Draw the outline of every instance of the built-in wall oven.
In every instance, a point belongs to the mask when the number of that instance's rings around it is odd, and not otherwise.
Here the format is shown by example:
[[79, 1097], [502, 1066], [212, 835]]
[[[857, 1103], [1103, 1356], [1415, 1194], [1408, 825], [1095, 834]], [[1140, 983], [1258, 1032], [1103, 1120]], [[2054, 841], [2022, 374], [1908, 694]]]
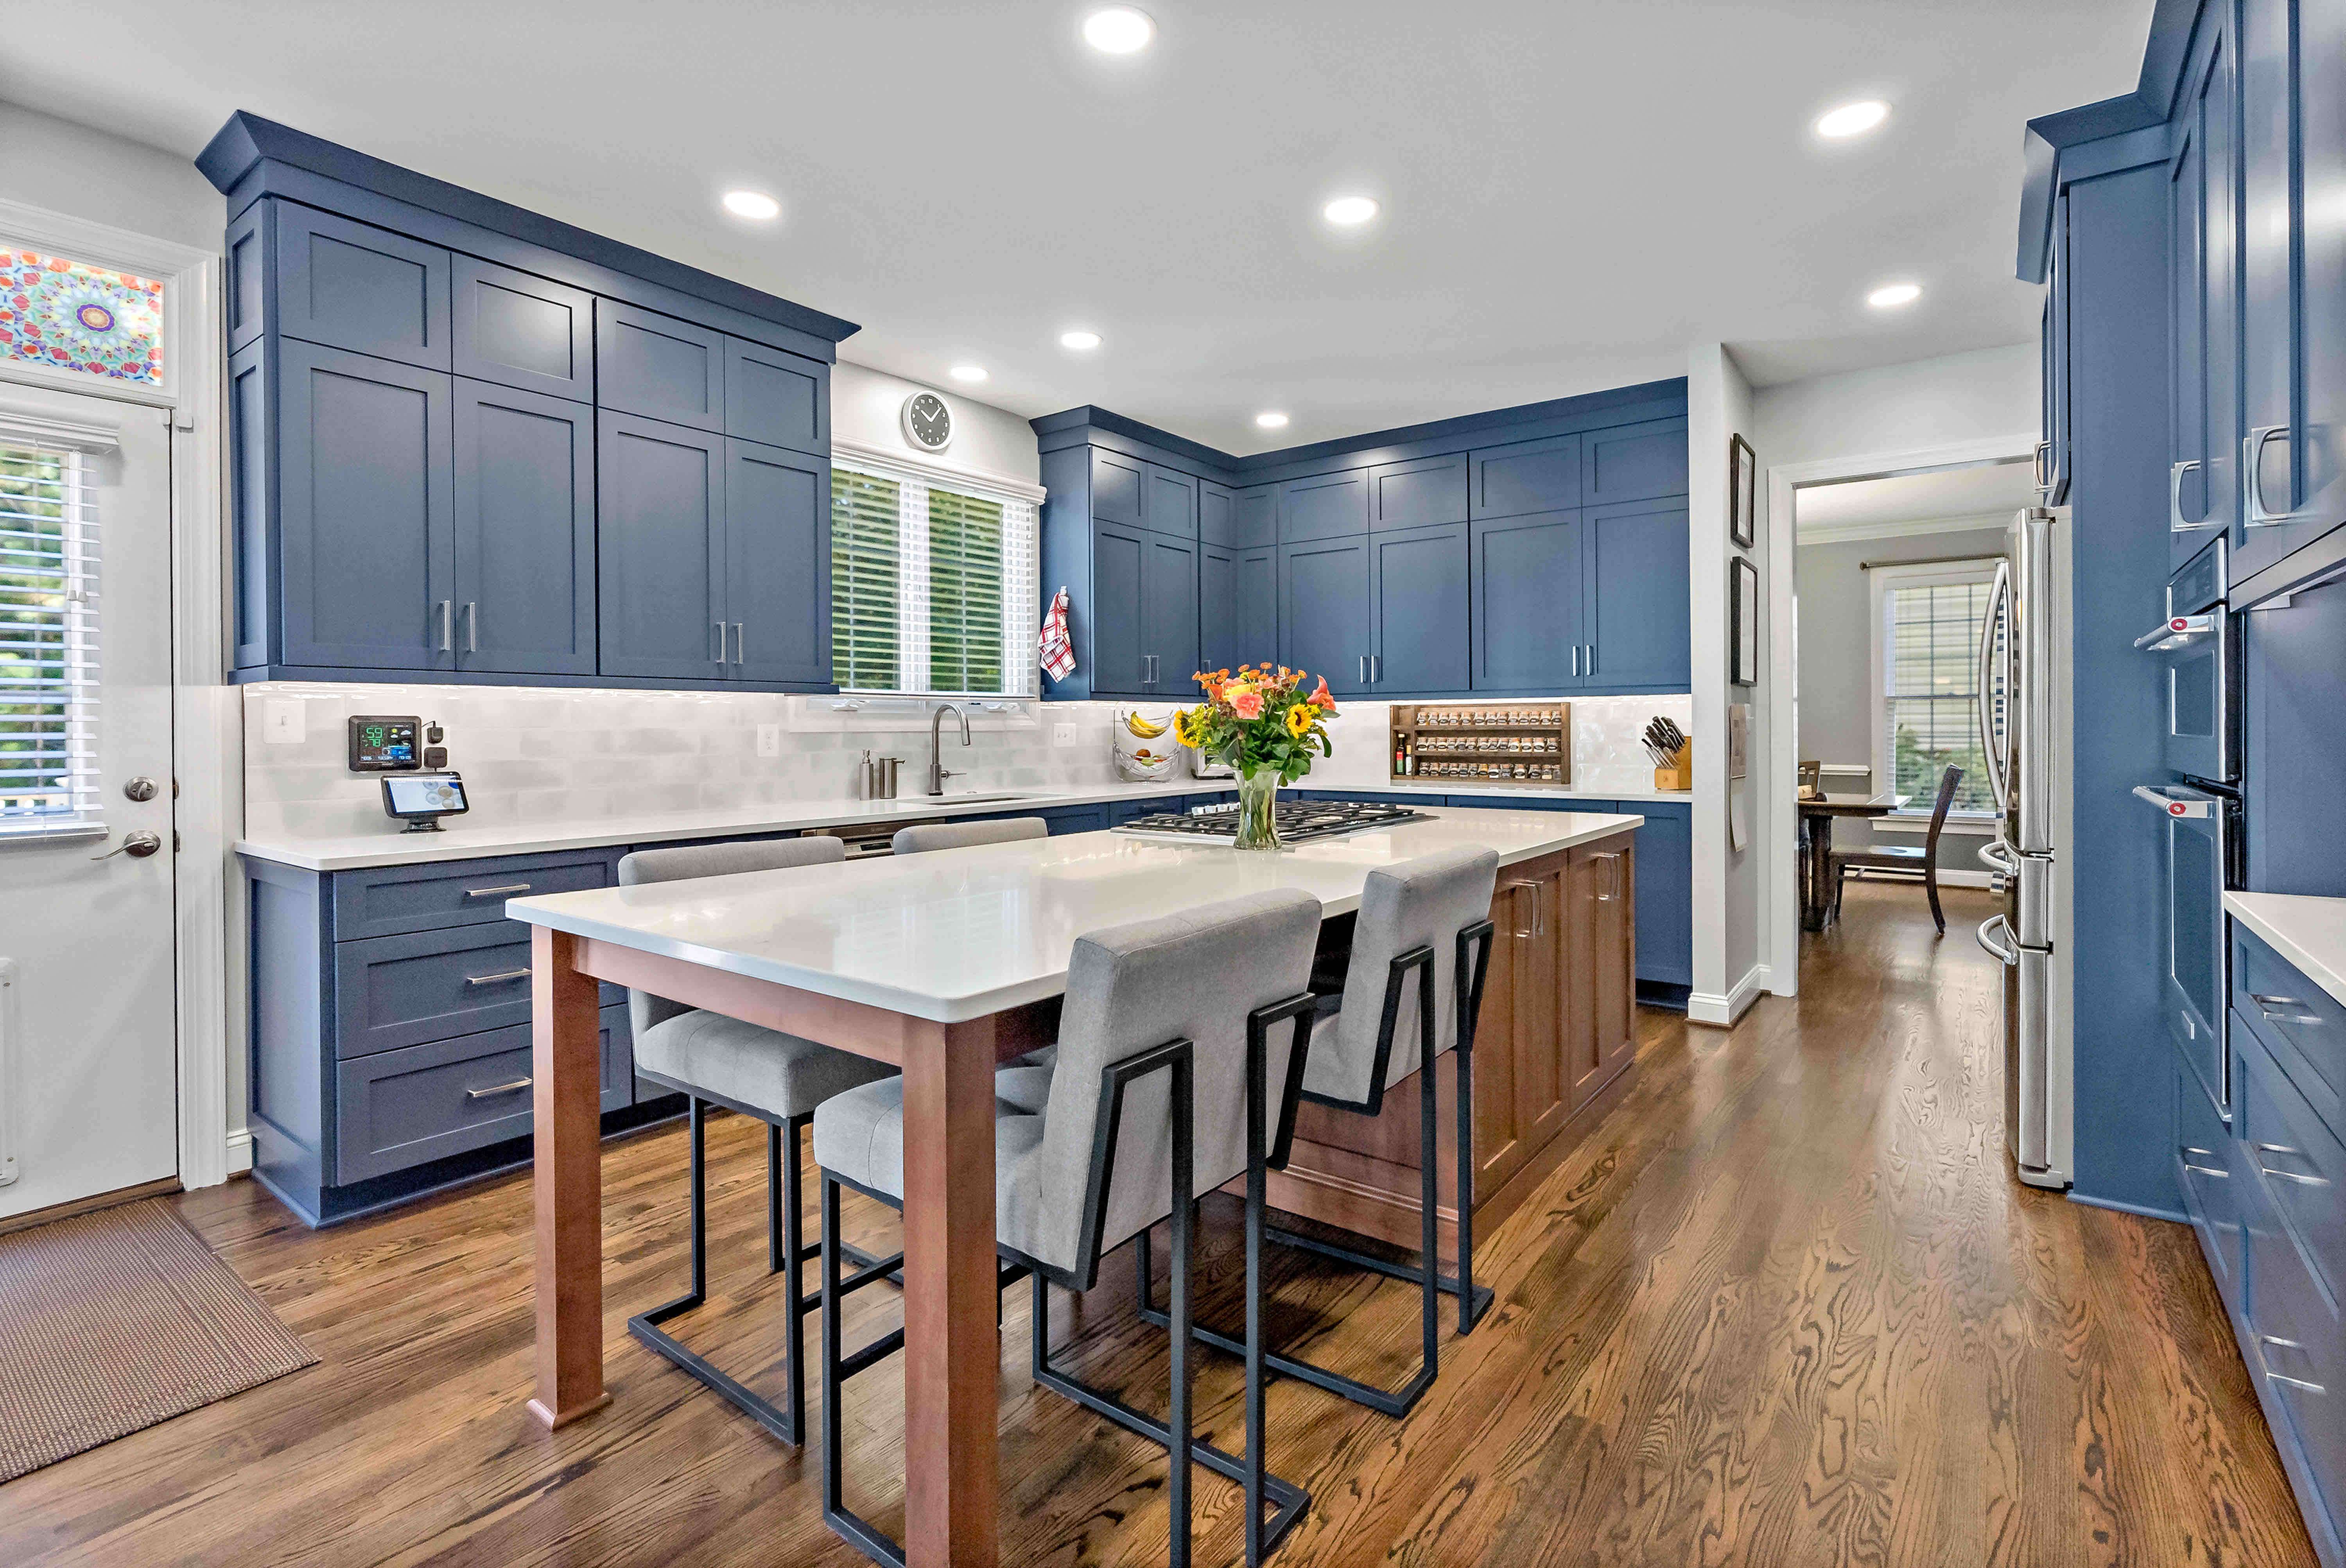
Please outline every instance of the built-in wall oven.
[[2159, 811], [2164, 820], [2161, 860], [2166, 892], [2161, 921], [2164, 1010], [2175, 1044], [2197, 1071], [2210, 1099], [2229, 1122], [2231, 1116], [2234, 1087], [2229, 1071], [2224, 1023], [2229, 988], [2227, 930], [2221, 895], [2239, 881], [2240, 802], [2236, 798], [2187, 783], [2137, 786], [2133, 794]]
[[2168, 769], [2184, 778], [2226, 787], [2239, 783], [2240, 764], [2240, 656], [2239, 621], [2227, 608], [2227, 545], [2219, 537], [2173, 575], [2166, 591], [2166, 619], [2135, 644], [2165, 661], [2165, 760]]

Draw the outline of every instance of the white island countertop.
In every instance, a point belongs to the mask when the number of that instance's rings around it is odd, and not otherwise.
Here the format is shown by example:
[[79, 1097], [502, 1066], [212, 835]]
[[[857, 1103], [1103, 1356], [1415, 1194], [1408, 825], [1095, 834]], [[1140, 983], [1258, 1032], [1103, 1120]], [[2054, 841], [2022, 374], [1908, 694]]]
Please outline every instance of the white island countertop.
[[2339, 1003], [2346, 1005], [2346, 898], [2227, 891], [2222, 900], [2225, 909]]
[[1374, 869], [1457, 846], [1489, 846], [1509, 865], [1635, 829], [1644, 819], [1616, 814], [1434, 808], [1427, 820], [1299, 844], [1280, 853], [1252, 852], [1102, 832], [685, 881], [600, 889], [512, 900], [505, 907], [511, 919], [936, 1022], [962, 1022], [1062, 993], [1074, 940], [1088, 932], [1271, 889], [1297, 889], [1313, 895], [1330, 915], [1357, 909], [1367, 875]]

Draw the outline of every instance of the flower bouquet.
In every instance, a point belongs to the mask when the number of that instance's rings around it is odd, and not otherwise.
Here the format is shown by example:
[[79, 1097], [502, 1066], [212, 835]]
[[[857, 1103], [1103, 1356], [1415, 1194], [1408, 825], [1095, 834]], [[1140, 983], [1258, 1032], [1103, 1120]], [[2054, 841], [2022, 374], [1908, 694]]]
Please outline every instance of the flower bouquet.
[[1206, 700], [1175, 715], [1176, 733], [1182, 743], [1235, 769], [1239, 778], [1239, 813], [1235, 844], [1238, 849], [1280, 849], [1275, 812], [1276, 790], [1309, 774], [1314, 755], [1333, 756], [1324, 722], [1337, 711], [1324, 677], [1306, 694], [1307, 672], [1268, 665], [1242, 665], [1235, 677], [1228, 669], [1195, 675]]

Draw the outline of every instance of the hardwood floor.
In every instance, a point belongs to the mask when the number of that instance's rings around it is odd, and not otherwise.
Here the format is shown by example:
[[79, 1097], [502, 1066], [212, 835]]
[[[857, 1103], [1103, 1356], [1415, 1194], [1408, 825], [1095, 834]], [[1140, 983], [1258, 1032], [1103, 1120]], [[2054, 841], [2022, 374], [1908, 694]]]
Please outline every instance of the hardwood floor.
[[[1640, 1075], [1625, 1102], [1477, 1251], [1498, 1305], [1470, 1339], [1446, 1339], [1441, 1380], [1398, 1424], [1298, 1385], [1272, 1385], [1271, 1462], [1314, 1492], [1312, 1516], [1272, 1561], [1285, 1568], [1362, 1564], [2310, 1564], [2314, 1558], [2188, 1229], [2076, 1205], [2014, 1183], [2002, 1148], [1997, 973], [1969, 937], [1985, 896], [1954, 890], [1942, 942], [1912, 889], [1853, 883], [1840, 926], [1811, 938], [1799, 999], [1766, 999], [1731, 1033], [1641, 1013]], [[627, 1337], [625, 1317], [673, 1295], [684, 1277], [683, 1136], [670, 1128], [614, 1146], [606, 1155], [609, 1410], [554, 1434], [530, 1420], [530, 1188], [522, 1178], [332, 1232], [308, 1233], [249, 1181], [186, 1196], [180, 1212], [323, 1358], [321, 1365], [0, 1487], [0, 1563], [854, 1564], [863, 1562], [820, 1523], [818, 1451], [793, 1452]], [[1162, 1562], [1164, 1456], [1030, 1385], [1023, 1285], [1006, 1300], [1001, 1384], [1004, 1562], [1029, 1566]], [[763, 1273], [763, 1130], [732, 1117], [712, 1124], [712, 1307], [678, 1331], [734, 1370], [778, 1365], [779, 1294]], [[1355, 1375], [1387, 1378], [1413, 1354], [1415, 1297], [1282, 1255], [1274, 1332]], [[1087, 1298], [1054, 1297], [1055, 1336], [1074, 1368], [1162, 1410], [1165, 1345], [1132, 1314], [1129, 1261], [1114, 1256]], [[902, 1376], [884, 1365], [849, 1390], [850, 1501], [886, 1528], [901, 1527]], [[1235, 1317], [1237, 1209], [1217, 1198], [1208, 1218], [1200, 1313]], [[1199, 1471], [1198, 1562], [1239, 1560], [1234, 1491]], [[1198, 1419], [1226, 1446], [1239, 1442], [1236, 1364], [1201, 1353]], [[856, 1298], [850, 1343], [894, 1325], [898, 1300], [884, 1288]], [[895, 1221], [867, 1205], [850, 1228], [881, 1240]]]

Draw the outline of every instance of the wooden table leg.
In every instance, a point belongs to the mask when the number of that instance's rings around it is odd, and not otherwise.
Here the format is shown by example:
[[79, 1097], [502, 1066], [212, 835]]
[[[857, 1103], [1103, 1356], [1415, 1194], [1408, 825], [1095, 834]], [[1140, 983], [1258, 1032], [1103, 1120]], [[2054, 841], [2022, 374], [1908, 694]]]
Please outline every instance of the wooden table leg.
[[532, 929], [534, 1126], [535, 1147], [536, 1392], [528, 1408], [548, 1428], [557, 1428], [597, 1410], [610, 1399], [603, 1385], [602, 1331], [599, 1016], [597, 983], [573, 967], [577, 938], [540, 925]]
[[1832, 840], [1832, 819], [1830, 814], [1817, 813], [1810, 820], [1808, 893], [1810, 905], [1804, 912], [1803, 927], [1810, 932], [1821, 932], [1825, 928], [1831, 906], [1832, 891], [1831, 845]]
[[909, 1022], [904, 1059], [904, 1233], [906, 1551], [910, 1568], [994, 1568], [997, 1561], [997, 1377], [999, 1354], [995, 1304], [994, 1019], [954, 1024]]

